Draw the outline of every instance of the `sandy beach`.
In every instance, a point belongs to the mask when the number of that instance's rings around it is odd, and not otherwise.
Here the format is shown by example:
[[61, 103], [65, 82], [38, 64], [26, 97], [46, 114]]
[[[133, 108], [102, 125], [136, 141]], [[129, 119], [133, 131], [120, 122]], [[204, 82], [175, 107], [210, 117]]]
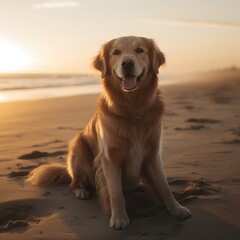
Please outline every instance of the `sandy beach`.
[[153, 203], [144, 192], [126, 192], [127, 207], [130, 218], [131, 224], [126, 230], [116, 231], [109, 228], [109, 217], [102, 214], [97, 197], [87, 201], [82, 201], [75, 198], [66, 185], [49, 187], [34, 187], [24, 182], [29, 172], [40, 164], [55, 163], [65, 164], [68, 143], [75, 134], [84, 127], [95, 111], [98, 95], [86, 95], [30, 101], [0, 103], [0, 239], [60, 239], [109, 240], [155, 239], [206, 240], [210, 239], [223, 240], [235, 240], [240, 239], [240, 109], [240, 70], [229, 70], [208, 74], [200, 74], [197, 81], [172, 85], [163, 87], [163, 94], [166, 104], [166, 111], [164, 119], [163, 158], [167, 177], [175, 196], [182, 204], [190, 209], [193, 215], [190, 219], [184, 221], [169, 215], [164, 208]]

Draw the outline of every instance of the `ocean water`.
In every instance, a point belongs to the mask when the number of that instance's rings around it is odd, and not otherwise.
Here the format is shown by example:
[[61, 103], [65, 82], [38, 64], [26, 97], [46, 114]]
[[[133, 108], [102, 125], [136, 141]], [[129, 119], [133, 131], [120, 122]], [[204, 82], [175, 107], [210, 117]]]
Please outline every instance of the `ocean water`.
[[[102, 90], [100, 76], [86, 75], [18, 75], [14, 76], [0, 76], [0, 103], [3, 102], [21, 101], [60, 97], [69, 96], [88, 94], [100, 93]], [[175, 84], [183, 81], [178, 79], [174, 76], [164, 76], [160, 78], [161, 85]]]
[[87, 75], [66, 75], [62, 76], [56, 75], [31, 75], [27, 76], [23, 74], [22, 76], [0, 77], [0, 102], [22, 101], [25, 100], [35, 100], [39, 99], [61, 97], [66, 96], [70, 96], [82, 94], [92, 94], [101, 92], [101, 81], [99, 77]]

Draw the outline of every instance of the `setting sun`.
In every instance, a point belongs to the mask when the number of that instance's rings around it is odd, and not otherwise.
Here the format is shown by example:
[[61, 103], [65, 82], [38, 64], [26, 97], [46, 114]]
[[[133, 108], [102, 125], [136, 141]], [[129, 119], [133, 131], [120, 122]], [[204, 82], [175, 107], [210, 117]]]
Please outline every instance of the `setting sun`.
[[30, 65], [31, 61], [31, 60], [26, 51], [25, 51], [20, 47], [16, 45], [6, 41], [2, 40], [0, 40], [0, 73], [6, 73], [24, 70], [24, 69]]

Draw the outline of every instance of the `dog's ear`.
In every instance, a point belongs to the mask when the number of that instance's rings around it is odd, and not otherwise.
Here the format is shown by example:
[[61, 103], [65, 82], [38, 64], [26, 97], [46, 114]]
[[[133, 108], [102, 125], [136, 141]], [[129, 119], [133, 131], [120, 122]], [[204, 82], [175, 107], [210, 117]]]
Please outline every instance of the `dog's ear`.
[[166, 61], [165, 58], [164, 54], [162, 53], [153, 40], [150, 40], [151, 50], [151, 60], [152, 68], [154, 72], [154, 73], [158, 74], [158, 70], [160, 66], [164, 65]]
[[103, 79], [106, 75], [106, 64], [104, 54], [104, 48], [103, 46], [101, 50], [98, 54], [94, 59], [92, 64], [95, 69], [101, 72], [101, 76]]
[[94, 59], [92, 64], [95, 69], [101, 72], [101, 77], [104, 78], [108, 75], [112, 73], [111, 72], [109, 65], [109, 52], [112, 45], [115, 40], [115, 39], [112, 40], [104, 44], [98, 54]]

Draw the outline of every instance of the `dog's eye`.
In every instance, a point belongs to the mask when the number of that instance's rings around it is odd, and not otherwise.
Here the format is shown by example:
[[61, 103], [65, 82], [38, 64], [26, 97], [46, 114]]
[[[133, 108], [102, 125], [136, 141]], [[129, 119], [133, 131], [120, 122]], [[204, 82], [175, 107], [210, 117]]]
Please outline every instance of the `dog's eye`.
[[143, 53], [145, 51], [141, 48], [137, 48], [134, 50], [138, 53]]
[[119, 55], [120, 54], [120, 50], [116, 49], [113, 51], [113, 55]]

